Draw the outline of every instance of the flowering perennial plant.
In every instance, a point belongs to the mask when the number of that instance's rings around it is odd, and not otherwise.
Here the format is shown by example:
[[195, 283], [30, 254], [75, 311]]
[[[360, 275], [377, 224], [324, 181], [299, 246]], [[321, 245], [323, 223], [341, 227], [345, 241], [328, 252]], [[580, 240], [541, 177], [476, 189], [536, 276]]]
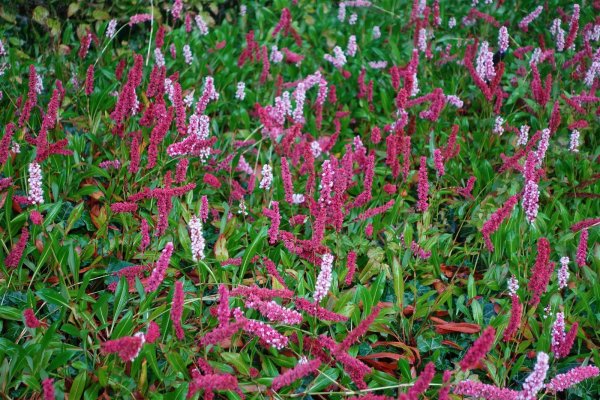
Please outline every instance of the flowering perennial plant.
[[[90, 0], [84, 8], [77, 2], [64, 9], [41, 4], [2, 7], [4, 37], [0, 40], [0, 120], [0, 362], [2, 394], [16, 398], [111, 397], [261, 398], [266, 396], [374, 399], [469, 398], [499, 399], [594, 398], [599, 372], [592, 364], [598, 346], [595, 286], [600, 218], [597, 165], [600, 65], [600, 1], [568, 3], [553, 0], [521, 10], [502, 1], [443, 2], [438, 0], [310, 2], [195, 2], [155, 0], [150, 7]], [[22, 21], [36, 21], [23, 30]]]
[[192, 257], [193, 261], [197, 261], [205, 259], [205, 241], [203, 235], [203, 225], [201, 219], [197, 216], [191, 216], [188, 226], [189, 225], [191, 244]]

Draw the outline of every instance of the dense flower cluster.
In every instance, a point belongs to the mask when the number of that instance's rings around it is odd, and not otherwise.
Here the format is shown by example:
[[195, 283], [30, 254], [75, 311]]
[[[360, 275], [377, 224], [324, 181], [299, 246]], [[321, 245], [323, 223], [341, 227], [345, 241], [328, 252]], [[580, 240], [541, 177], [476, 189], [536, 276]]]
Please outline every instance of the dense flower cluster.
[[517, 396], [517, 400], [535, 400], [539, 391], [544, 387], [544, 382], [549, 366], [548, 362], [549, 358], [547, 354], [543, 352], [538, 352], [537, 359], [533, 370], [525, 380], [522, 390]]
[[569, 276], [569, 268], [568, 266], [570, 261], [568, 257], [561, 257], [560, 262], [560, 267], [557, 274], [558, 280], [558, 284], [560, 289], [563, 289], [567, 287]]
[[192, 259], [195, 261], [203, 260], [205, 257], [204, 249], [205, 251], [205, 241], [203, 235], [203, 228], [201, 219], [197, 216], [191, 216], [188, 226], [189, 225], [191, 244]]
[[37, 162], [33, 162], [29, 164], [29, 176], [28, 181], [29, 191], [28, 200], [33, 204], [42, 204], [44, 203], [42, 183], [42, 175], [41, 166]]
[[321, 301], [328, 293], [332, 283], [332, 272], [334, 257], [330, 254], [324, 254], [322, 260], [321, 269], [317, 278], [315, 289], [313, 296], [317, 303]]
[[580, 366], [572, 369], [565, 373], [557, 375], [547, 384], [545, 385], [547, 389], [556, 392], [563, 391], [573, 386], [586, 379], [598, 376], [600, 373], [599, 367], [591, 366]]
[[537, 245], [536, 260], [531, 272], [531, 277], [528, 284], [528, 287], [532, 293], [530, 304], [536, 306], [540, 301], [541, 295], [545, 292], [555, 265], [549, 261], [550, 257], [550, 245], [548, 239], [542, 237], [538, 241]]
[[460, 366], [463, 371], [467, 371], [468, 370], [476, 367], [479, 362], [488, 352], [492, 346], [494, 341], [495, 333], [495, 329], [492, 327], [488, 327], [482, 334], [473, 344], [469, 349], [461, 361]]
[[132, 336], [126, 336], [118, 339], [106, 341], [101, 344], [101, 351], [106, 354], [111, 353], [116, 353], [124, 362], [133, 361], [139, 354], [141, 349], [145, 342], [145, 336], [141, 331]]
[[145, 285], [145, 289], [146, 293], [152, 292], [158, 289], [158, 288], [164, 279], [167, 268], [168, 268], [169, 262], [173, 252], [173, 242], [168, 242], [165, 246], [157, 262], [155, 267], [152, 271], [150, 276], [147, 280]]
[[[211, 400], [218, 396], [296, 396], [337, 391], [365, 399], [472, 398], [526, 400], [556, 394], [600, 373], [587, 362], [591, 350], [589, 308], [569, 305], [588, 286], [599, 226], [594, 200], [598, 176], [588, 170], [593, 165], [600, 70], [598, 1], [559, 7], [541, 5], [518, 16], [501, 1], [484, 0], [444, 8], [439, 0], [419, 0], [387, 10], [385, 2], [341, 1], [335, 7], [319, 2], [275, 2], [268, 11], [258, 2], [237, 5], [239, 13], [174, 0], [148, 8], [144, 14], [111, 16], [94, 8], [95, 25], [80, 24], [70, 17], [58, 39], [51, 18], [43, 31], [59, 57], [47, 58], [45, 49], [22, 39], [38, 36], [16, 30], [0, 42], [0, 76], [10, 69], [8, 84], [2, 87], [4, 134], [0, 140], [0, 231], [3, 241], [2, 349], [15, 354], [62, 340], [74, 348], [86, 342], [74, 365], [102, 366], [97, 379], [89, 379], [92, 369], [74, 377], [54, 361], [44, 368], [21, 362], [6, 387], [16, 396], [54, 398], [56, 393], [105, 383], [105, 367], [118, 378], [110, 393], [150, 397], [152, 389]], [[445, 349], [441, 353], [431, 346], [427, 324], [433, 324]], [[464, 335], [482, 332], [470, 347], [463, 346]], [[85, 14], [74, 5], [67, 11], [77, 19]], [[568, 372], [564, 366], [586, 360]], [[456, 369], [435, 371], [454, 362]], [[381, 386], [401, 378], [401, 385]], [[490, 369], [476, 377], [471, 370]]]

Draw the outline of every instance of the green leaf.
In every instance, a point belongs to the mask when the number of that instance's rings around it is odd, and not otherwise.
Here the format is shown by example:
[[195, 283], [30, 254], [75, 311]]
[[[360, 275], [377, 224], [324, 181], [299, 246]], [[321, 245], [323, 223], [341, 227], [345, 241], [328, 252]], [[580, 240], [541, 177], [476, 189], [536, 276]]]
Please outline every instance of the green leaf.
[[50, 30], [50, 35], [54, 37], [60, 36], [61, 28], [60, 22], [57, 19], [51, 18], [50, 18], [46, 21], [47, 25]]
[[97, 20], [109, 20], [110, 18], [110, 14], [100, 9], [95, 9], [92, 13], [92, 17]]
[[435, 336], [429, 338], [425, 338], [423, 334], [417, 337], [417, 346], [418, 350], [422, 353], [426, 353], [438, 349], [443, 348], [441, 341], [441, 337]]
[[166, 355], [167, 360], [174, 370], [182, 374], [182, 375], [187, 377], [187, 371], [185, 363], [182, 358], [179, 354], [174, 352], [171, 352]]
[[405, 380], [410, 381], [412, 380], [412, 378], [410, 370], [410, 366], [409, 361], [403, 358], [400, 358], [397, 363], [398, 367], [399, 370]]
[[67, 12], [67, 15], [69, 18], [74, 15], [78, 10], [79, 12], [80, 7], [79, 3], [76, 3], [74, 2], [70, 4], [69, 5]]
[[80, 219], [84, 209], [85, 204], [81, 201], [79, 204], [72, 209], [70, 214], [67, 220], [67, 224], [65, 228], [65, 235], [71, 230], [76, 222]]
[[231, 364], [240, 372], [245, 375], [249, 375], [249, 367], [242, 357], [242, 354], [238, 353], [223, 352], [220, 355], [225, 361]]
[[475, 298], [477, 294], [475, 286], [474, 274], [470, 274], [468, 278], [467, 287], [467, 291], [468, 297], [469, 299], [473, 299]]
[[164, 379], [164, 375], [163, 375], [161, 370], [158, 365], [158, 363], [156, 357], [155, 345], [151, 344], [153, 345], [146, 345], [144, 354], [146, 355], [146, 359], [150, 365], [150, 366], [159, 379], [162, 380]]
[[264, 226], [256, 235], [253, 241], [250, 246], [246, 249], [241, 267], [238, 276], [237, 282], [238, 284], [242, 282], [244, 278], [245, 272], [251, 260], [256, 252], [261, 249], [266, 236], [267, 229]]
[[22, 314], [20, 310], [14, 307], [6, 306], [0, 306], [0, 319], [19, 321], [22, 320]]
[[403, 308], [404, 288], [403, 269], [398, 258], [394, 256], [392, 262], [392, 272], [394, 293], [395, 293], [397, 300], [397, 305], [399, 308]]
[[45, 26], [49, 15], [49, 12], [45, 7], [41, 6], [37, 6], [33, 11], [32, 19], [36, 22], [40, 24]]
[[114, 307], [113, 320], [112, 325], [114, 326], [115, 321], [118, 319], [122, 311], [126, 305], [129, 297], [129, 290], [127, 280], [122, 277], [118, 284], [115, 292], [114, 303]]
[[319, 392], [321, 391], [333, 383], [337, 382], [338, 376], [339, 378], [339, 373], [337, 369], [331, 368], [325, 371], [320, 372], [309, 388], [309, 393], [314, 392]]
[[84, 391], [86, 383], [87, 371], [82, 371], [74, 380], [69, 393], [69, 400], [79, 400], [81, 397]]
[[62, 295], [62, 294], [55, 290], [51, 288], [46, 288], [37, 292], [37, 295], [43, 300], [49, 303], [54, 305], [59, 306], [66, 308], [70, 308], [69, 300]]
[[116, 326], [112, 333], [111, 338], [115, 339], [120, 337], [127, 336], [131, 334], [133, 330], [133, 315], [130, 309], [123, 317]]

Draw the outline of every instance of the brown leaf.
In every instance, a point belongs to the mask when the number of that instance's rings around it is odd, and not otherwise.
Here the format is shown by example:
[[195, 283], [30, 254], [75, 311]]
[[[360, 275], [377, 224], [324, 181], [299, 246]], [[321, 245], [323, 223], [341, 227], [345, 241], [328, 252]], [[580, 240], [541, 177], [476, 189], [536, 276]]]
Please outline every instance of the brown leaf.
[[460, 346], [456, 343], [452, 341], [448, 340], [442, 340], [442, 342], [441, 343], [448, 346], [458, 350], [462, 350], [462, 347]]
[[401, 358], [407, 358], [411, 364], [415, 363], [416, 361], [420, 362], [420, 354], [417, 348], [408, 345], [402, 342], [398, 341], [378, 341], [373, 344], [373, 347], [382, 346], [391, 346], [396, 347], [402, 349], [405, 353], [405, 355], [400, 355]]
[[389, 358], [393, 359], [397, 361], [401, 358], [400, 354], [388, 352], [377, 352], [379, 353], [374, 353], [363, 356], [358, 356], [357, 358], [362, 360], [365, 359]]
[[387, 372], [393, 375], [395, 375], [395, 374], [397, 370], [397, 365], [394, 361], [394, 363], [390, 363], [382, 362], [371, 359], [365, 359], [364, 361], [367, 365], [371, 366], [377, 370], [380, 371]]
[[473, 334], [478, 332], [482, 329], [479, 325], [470, 323], [454, 323], [450, 322], [450, 323], [436, 325], [435, 328], [437, 333], [443, 334], [456, 333], [464, 333]]

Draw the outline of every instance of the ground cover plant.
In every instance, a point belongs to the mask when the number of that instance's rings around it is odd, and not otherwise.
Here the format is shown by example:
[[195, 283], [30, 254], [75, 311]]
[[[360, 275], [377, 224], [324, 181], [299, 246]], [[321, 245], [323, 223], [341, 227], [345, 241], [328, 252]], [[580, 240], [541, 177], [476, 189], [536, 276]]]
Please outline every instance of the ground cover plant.
[[0, 5], [0, 174], [0, 398], [38, 399], [184, 398], [275, 399], [434, 399], [599, 399], [600, 365], [599, 204], [600, 1], [527, 1], [382, 1], [155, 2], [56, 2]]

